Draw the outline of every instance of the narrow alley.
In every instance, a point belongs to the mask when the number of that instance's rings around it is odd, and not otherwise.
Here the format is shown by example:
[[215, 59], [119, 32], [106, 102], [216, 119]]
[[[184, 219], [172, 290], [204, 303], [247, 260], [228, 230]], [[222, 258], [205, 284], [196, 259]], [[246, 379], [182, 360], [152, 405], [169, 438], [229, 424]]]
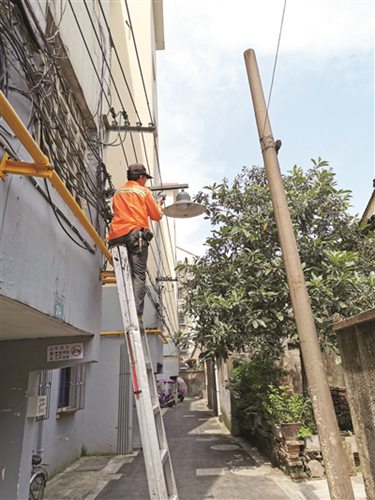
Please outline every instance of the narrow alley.
[[[257, 450], [240, 438], [233, 437], [206, 406], [206, 401], [199, 399], [187, 399], [176, 407], [168, 410], [164, 416], [177, 486], [180, 500], [216, 499], [237, 500], [243, 499], [282, 500], [320, 500], [329, 499], [328, 488], [325, 480], [307, 481], [296, 483], [278, 469], [273, 467], [261, 457]], [[142, 453], [130, 456], [96, 457], [83, 457], [63, 472], [54, 477], [47, 485], [45, 500], [76, 499], [95, 500], [145, 500], [149, 498]], [[362, 500], [366, 498], [361, 476], [358, 475], [352, 479], [356, 500]]]

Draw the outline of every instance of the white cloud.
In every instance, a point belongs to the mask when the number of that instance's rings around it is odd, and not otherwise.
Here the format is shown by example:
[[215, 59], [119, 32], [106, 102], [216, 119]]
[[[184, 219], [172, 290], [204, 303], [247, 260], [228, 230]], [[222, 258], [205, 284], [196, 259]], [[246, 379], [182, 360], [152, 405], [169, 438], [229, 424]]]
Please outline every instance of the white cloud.
[[[203, 0], [191, 0], [187, 2], [183, 0], [165, 0], [166, 21], [168, 28], [166, 32], [166, 46], [183, 47], [185, 52], [187, 46], [204, 50], [214, 47], [228, 53], [234, 49], [243, 50], [252, 47], [262, 54], [273, 54], [276, 46], [284, 3], [282, 0], [264, 0], [258, 3], [251, 0]], [[373, 1], [349, 0], [287, 0], [282, 42], [283, 49], [290, 51], [320, 51], [323, 55], [328, 52], [369, 47], [373, 42], [374, 5]]]
[[[248, 0], [164, 0], [164, 17], [166, 49], [158, 54], [159, 124], [163, 182], [190, 183], [189, 193], [194, 194], [205, 185], [224, 178], [228, 167], [219, 152], [209, 155], [204, 153], [207, 138], [216, 132], [214, 117], [219, 109], [222, 116], [227, 116], [226, 126], [230, 131], [232, 120], [237, 112], [233, 107], [243, 105], [251, 113], [250, 96], [246, 94], [247, 102], [240, 101], [236, 104], [235, 97], [247, 86], [243, 53], [248, 48], [255, 49], [260, 66], [268, 61], [268, 79], [270, 74], [278, 38], [284, 0], [264, 0], [260, 2]], [[353, 87], [353, 94], [361, 90], [361, 82], [358, 77], [357, 55], [372, 52], [374, 44], [374, 2], [357, 0], [287, 0], [287, 4], [281, 42], [277, 79], [278, 89], [291, 99], [291, 105], [298, 106], [292, 99], [293, 72], [322, 73], [335, 66], [339, 69], [343, 84]], [[207, 225], [202, 224], [197, 218], [177, 224], [178, 244], [195, 253], [202, 253], [203, 226], [208, 234]], [[265, 90], [268, 82], [262, 79]], [[257, 147], [257, 139], [254, 135], [254, 142]]]

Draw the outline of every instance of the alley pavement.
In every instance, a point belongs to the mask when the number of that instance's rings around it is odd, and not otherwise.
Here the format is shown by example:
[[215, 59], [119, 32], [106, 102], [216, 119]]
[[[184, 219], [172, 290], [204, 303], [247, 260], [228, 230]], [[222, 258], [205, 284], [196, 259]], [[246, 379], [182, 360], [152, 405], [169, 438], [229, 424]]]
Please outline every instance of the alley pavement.
[[[326, 480], [319, 480], [295, 482], [278, 469], [273, 467], [261, 456], [257, 450], [242, 439], [232, 436], [207, 407], [204, 400], [188, 399], [165, 412], [164, 418], [177, 488], [180, 500], [220, 499], [231, 500], [329, 500], [328, 486]], [[83, 500], [147, 500], [149, 497], [142, 452], [129, 455], [105, 457], [101, 456], [83, 457], [47, 483], [45, 500], [76, 499]], [[356, 500], [367, 500], [361, 475], [356, 475], [352, 480]]]

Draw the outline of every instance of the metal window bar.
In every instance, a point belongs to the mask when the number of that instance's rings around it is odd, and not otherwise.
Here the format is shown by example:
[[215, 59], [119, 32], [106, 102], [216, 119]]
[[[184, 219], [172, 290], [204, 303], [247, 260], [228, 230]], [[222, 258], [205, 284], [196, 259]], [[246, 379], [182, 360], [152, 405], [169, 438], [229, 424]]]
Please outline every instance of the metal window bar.
[[71, 380], [71, 368], [67, 367], [60, 370], [59, 390], [58, 397], [58, 411], [64, 408], [66, 409], [70, 408]]
[[85, 408], [85, 399], [86, 377], [86, 364], [82, 364], [73, 368], [73, 372], [71, 384], [72, 388], [72, 400], [73, 398], [72, 407], [77, 410]]
[[51, 390], [52, 378], [52, 370], [45, 370], [40, 372], [39, 378], [38, 389], [38, 396], [46, 396], [46, 410], [44, 415], [36, 418], [36, 421], [45, 420], [49, 419], [50, 413]]
[[77, 366], [64, 368], [60, 372], [60, 380], [58, 406], [58, 413], [77, 411], [85, 407], [86, 370], [86, 364], [82, 364]]

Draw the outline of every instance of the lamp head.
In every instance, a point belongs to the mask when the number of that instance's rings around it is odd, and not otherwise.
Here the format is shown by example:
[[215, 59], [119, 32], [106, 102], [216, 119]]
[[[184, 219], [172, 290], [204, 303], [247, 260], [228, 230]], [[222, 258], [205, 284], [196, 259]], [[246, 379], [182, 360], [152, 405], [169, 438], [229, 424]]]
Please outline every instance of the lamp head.
[[182, 191], [177, 194], [175, 203], [164, 209], [164, 214], [170, 217], [177, 218], [189, 218], [197, 216], [203, 214], [205, 210], [204, 206], [194, 202], [192, 202], [188, 193], [184, 191]]

